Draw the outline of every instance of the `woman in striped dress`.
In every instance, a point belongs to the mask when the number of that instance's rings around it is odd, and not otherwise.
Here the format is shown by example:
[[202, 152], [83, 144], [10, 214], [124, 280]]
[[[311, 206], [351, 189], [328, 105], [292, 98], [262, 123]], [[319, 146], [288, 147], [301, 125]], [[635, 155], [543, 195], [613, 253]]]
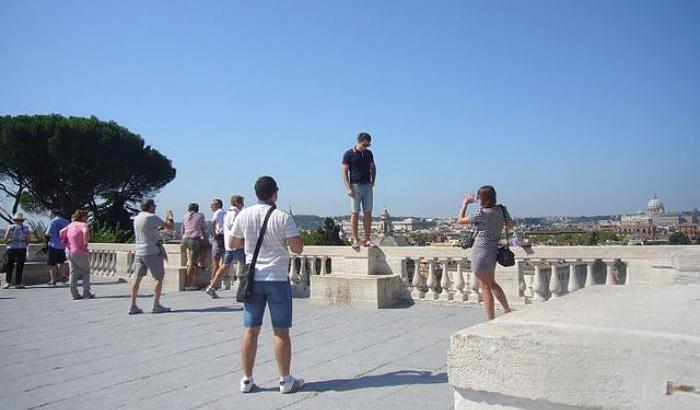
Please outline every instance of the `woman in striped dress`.
[[472, 248], [472, 257], [471, 264], [473, 273], [476, 277], [482, 292], [484, 306], [489, 320], [495, 319], [494, 302], [494, 297], [498, 300], [506, 313], [511, 312], [505, 293], [495, 280], [495, 272], [499, 244], [502, 230], [504, 226], [511, 228], [515, 225], [504, 205], [496, 205], [496, 191], [491, 185], [485, 185], [478, 190], [476, 198], [480, 201], [481, 207], [473, 216], [467, 216], [468, 205], [476, 201], [474, 195], [470, 193], [466, 195], [457, 220], [457, 224], [468, 224], [473, 226], [477, 231]]

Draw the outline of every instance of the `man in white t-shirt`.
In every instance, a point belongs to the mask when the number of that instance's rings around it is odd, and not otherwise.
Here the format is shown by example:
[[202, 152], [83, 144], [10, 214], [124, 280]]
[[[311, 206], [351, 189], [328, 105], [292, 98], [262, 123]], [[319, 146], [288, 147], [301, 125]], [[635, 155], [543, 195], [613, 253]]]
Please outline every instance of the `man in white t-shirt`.
[[[288, 329], [292, 326], [292, 292], [288, 277], [289, 251], [299, 255], [303, 250], [303, 241], [293, 218], [288, 213], [275, 209], [271, 213], [256, 263], [254, 278], [254, 293], [251, 301], [244, 304], [244, 321], [245, 331], [241, 348], [242, 369], [244, 373], [240, 386], [242, 394], [250, 392], [256, 387], [253, 381], [253, 367], [256, 354], [258, 338], [265, 310], [269, 306], [274, 336], [273, 345], [280, 373], [280, 392], [284, 394], [297, 392], [304, 384], [303, 380], [292, 377], [290, 373], [291, 355], [291, 342]], [[259, 203], [240, 211], [233, 224], [230, 247], [235, 249], [244, 246], [247, 260], [252, 261], [256, 245], [263, 222], [271, 206], [275, 206], [278, 196], [278, 188], [274, 178], [264, 175], [256, 181], [255, 188]]]
[[224, 240], [224, 245], [225, 251], [223, 259], [223, 263], [218, 270], [214, 271], [210, 284], [206, 289], [206, 293], [210, 295], [213, 299], [219, 298], [216, 292], [220, 285], [223, 275], [227, 272], [234, 261], [237, 261], [239, 271], [245, 264], [245, 252], [243, 248], [233, 249], [230, 246], [231, 230], [235, 219], [244, 206], [244, 198], [238, 194], [231, 197], [231, 206], [225, 214], [222, 225]]

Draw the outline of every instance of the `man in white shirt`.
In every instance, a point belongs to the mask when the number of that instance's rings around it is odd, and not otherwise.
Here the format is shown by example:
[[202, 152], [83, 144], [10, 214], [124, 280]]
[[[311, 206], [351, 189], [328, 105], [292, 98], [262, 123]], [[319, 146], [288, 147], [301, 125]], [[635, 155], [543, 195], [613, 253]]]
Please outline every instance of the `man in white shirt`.
[[[292, 326], [292, 294], [288, 276], [289, 250], [296, 254], [303, 253], [303, 242], [293, 218], [288, 213], [275, 209], [271, 213], [258, 256], [254, 276], [254, 290], [252, 300], [244, 304], [244, 323], [245, 331], [241, 348], [242, 367], [244, 374], [240, 384], [241, 393], [247, 393], [254, 390], [253, 369], [256, 354], [258, 338], [265, 310], [269, 306], [274, 336], [273, 346], [280, 374], [280, 392], [284, 394], [296, 392], [303, 387], [305, 381], [290, 376], [291, 354], [291, 342], [288, 329]], [[264, 175], [256, 181], [255, 188], [259, 203], [240, 211], [233, 224], [230, 245], [234, 249], [244, 246], [247, 260], [252, 261], [257, 241], [265, 218], [271, 206], [275, 206], [278, 198], [278, 188], [274, 178]]]
[[243, 248], [236, 249], [232, 249], [230, 245], [231, 231], [233, 223], [237, 216], [244, 206], [244, 198], [238, 194], [231, 197], [231, 206], [225, 214], [222, 225], [224, 238], [224, 245], [225, 251], [223, 259], [223, 263], [218, 270], [215, 270], [210, 283], [205, 292], [210, 295], [214, 300], [220, 297], [215, 292], [220, 286], [223, 275], [227, 272], [234, 261], [238, 262], [238, 269], [242, 269], [245, 264], [245, 252]]

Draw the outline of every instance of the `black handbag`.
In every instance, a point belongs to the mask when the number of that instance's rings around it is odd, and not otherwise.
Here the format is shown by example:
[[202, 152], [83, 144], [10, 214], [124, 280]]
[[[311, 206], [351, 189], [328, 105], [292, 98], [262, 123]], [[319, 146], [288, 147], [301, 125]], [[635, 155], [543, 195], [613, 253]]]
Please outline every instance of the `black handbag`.
[[[515, 265], [515, 256], [513, 252], [509, 248], [508, 242], [506, 245], [499, 245], [497, 256], [497, 260], [500, 265], [506, 267], [510, 267]], [[504, 224], [506, 232], [506, 241], [508, 241], [509, 233], [508, 234], [507, 220], [506, 216], [505, 211], [501, 204], [501, 210], [503, 214], [504, 220]]]
[[259, 235], [251, 262], [245, 265], [239, 277], [239, 286], [237, 291], [236, 298], [239, 303], [246, 303], [251, 301], [254, 291], [254, 284], [255, 268], [260, 249], [266, 232], [269, 219], [272, 213], [276, 209], [276, 205], [272, 205], [266, 215], [262, 226]]

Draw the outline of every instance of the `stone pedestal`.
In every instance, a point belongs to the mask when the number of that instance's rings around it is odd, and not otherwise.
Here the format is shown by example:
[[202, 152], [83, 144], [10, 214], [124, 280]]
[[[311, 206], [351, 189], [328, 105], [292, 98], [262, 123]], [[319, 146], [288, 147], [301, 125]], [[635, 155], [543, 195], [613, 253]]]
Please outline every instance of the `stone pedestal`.
[[400, 291], [402, 284], [399, 275], [366, 275], [362, 276], [349, 274], [335, 274], [330, 275], [318, 276], [311, 276], [311, 288], [310, 299], [312, 303], [324, 304], [332, 306], [341, 306], [378, 309], [391, 307], [399, 303], [401, 295]]
[[333, 259], [334, 269], [331, 275], [311, 275], [310, 280], [310, 301], [313, 303], [364, 308], [387, 308], [399, 304], [402, 298], [404, 288], [400, 275], [401, 261], [388, 261], [383, 251], [378, 248], [363, 249], [350, 256], [346, 256], [339, 260]]

